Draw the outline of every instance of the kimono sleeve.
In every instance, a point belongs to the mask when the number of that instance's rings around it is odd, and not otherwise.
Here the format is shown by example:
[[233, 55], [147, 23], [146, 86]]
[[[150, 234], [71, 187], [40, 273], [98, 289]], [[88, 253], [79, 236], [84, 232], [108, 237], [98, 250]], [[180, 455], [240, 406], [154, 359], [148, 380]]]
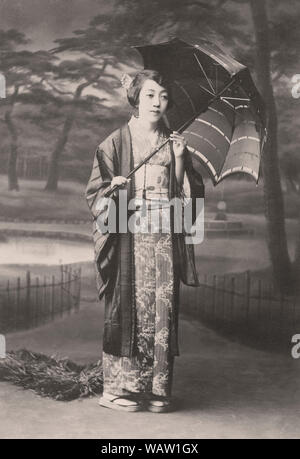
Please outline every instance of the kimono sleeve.
[[[104, 197], [105, 192], [110, 188], [112, 178], [118, 174], [115, 144], [113, 138], [110, 137], [97, 147], [95, 152], [92, 171], [86, 189], [85, 195], [90, 209], [94, 219], [94, 225], [93, 236], [95, 252], [95, 259], [97, 270], [96, 276], [99, 299], [101, 299], [106, 291], [110, 282], [114, 279], [117, 265], [114, 261], [117, 250], [117, 242], [116, 235], [108, 232], [104, 233], [99, 230], [97, 222], [102, 207], [98, 206], [99, 200]], [[102, 218], [107, 218], [104, 214]]]
[[205, 188], [202, 176], [198, 169], [196, 164], [194, 164], [188, 149], [186, 147], [184, 158], [185, 177], [183, 178], [188, 182], [187, 188], [188, 190], [186, 194], [187, 196], [192, 197], [205, 198]]
[[114, 144], [112, 139], [108, 139], [97, 147], [95, 152], [92, 171], [86, 188], [85, 194], [89, 208], [94, 218], [98, 217], [100, 211], [96, 209], [99, 201], [110, 187], [112, 178], [117, 175], [116, 154]]

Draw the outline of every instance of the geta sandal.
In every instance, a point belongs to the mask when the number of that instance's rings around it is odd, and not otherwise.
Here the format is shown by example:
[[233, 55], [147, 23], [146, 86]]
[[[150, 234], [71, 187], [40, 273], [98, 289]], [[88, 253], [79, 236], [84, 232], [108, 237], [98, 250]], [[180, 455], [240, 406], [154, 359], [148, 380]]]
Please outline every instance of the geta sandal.
[[167, 412], [171, 410], [172, 406], [171, 402], [169, 400], [165, 400], [153, 399], [148, 402], [148, 410], [152, 412], [158, 413]]
[[140, 411], [143, 409], [143, 405], [140, 403], [136, 401], [131, 399], [131, 396], [115, 395], [113, 394], [103, 393], [102, 397], [100, 397], [99, 401], [99, 405], [116, 410], [123, 411], [133, 412]]

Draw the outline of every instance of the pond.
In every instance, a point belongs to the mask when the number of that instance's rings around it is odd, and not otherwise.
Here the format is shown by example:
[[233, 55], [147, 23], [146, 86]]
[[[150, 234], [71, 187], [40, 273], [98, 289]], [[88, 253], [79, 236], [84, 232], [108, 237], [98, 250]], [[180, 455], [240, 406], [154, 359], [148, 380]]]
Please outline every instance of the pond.
[[6, 237], [6, 241], [0, 241], [0, 264], [36, 264], [55, 265], [60, 263], [64, 264], [87, 261], [92, 261], [94, 258], [93, 242], [71, 240], [54, 238], [32, 237], [16, 236]]
[[[270, 265], [269, 255], [266, 240], [262, 237], [248, 236], [239, 236], [241, 237], [227, 238], [222, 237], [210, 239], [206, 237], [201, 244], [195, 246], [195, 252], [198, 272], [201, 274], [211, 273], [212, 274], [223, 274], [227, 272], [237, 272], [246, 270], [259, 269], [265, 268]], [[92, 242], [81, 240], [80, 241], [54, 238], [16, 236], [6, 237], [6, 241], [0, 242], [0, 264], [37, 264], [54, 265], [90, 261], [94, 261], [94, 250]], [[290, 255], [293, 258], [295, 250], [295, 241], [290, 239], [288, 243]]]

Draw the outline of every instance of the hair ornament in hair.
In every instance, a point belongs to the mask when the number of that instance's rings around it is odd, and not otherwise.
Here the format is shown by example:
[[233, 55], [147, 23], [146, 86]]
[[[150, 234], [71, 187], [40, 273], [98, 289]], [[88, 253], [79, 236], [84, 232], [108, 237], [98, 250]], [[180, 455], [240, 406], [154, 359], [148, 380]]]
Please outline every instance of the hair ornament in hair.
[[126, 73], [124, 73], [121, 78], [121, 84], [123, 88], [124, 88], [127, 92], [133, 80], [133, 77], [132, 77]]

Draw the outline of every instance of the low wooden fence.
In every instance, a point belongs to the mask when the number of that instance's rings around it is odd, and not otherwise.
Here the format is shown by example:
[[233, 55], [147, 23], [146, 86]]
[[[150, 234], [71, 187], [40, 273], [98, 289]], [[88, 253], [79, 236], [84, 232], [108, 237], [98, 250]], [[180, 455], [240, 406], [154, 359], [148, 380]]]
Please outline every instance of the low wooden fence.
[[48, 162], [47, 158], [41, 156], [39, 157], [28, 157], [24, 156], [18, 158], [17, 165], [17, 173], [18, 177], [22, 178], [26, 178], [41, 179], [46, 178], [48, 174]]
[[42, 281], [39, 277], [34, 277], [27, 270], [25, 282], [18, 277], [15, 282], [7, 281], [6, 288], [0, 288], [0, 333], [6, 333], [12, 331], [34, 327], [52, 320], [58, 316], [63, 316], [65, 313], [70, 314], [72, 310], [78, 311], [80, 304], [81, 276], [81, 268], [74, 269], [69, 265], [61, 265], [60, 270], [60, 274], [58, 279], [53, 275], [50, 280], [45, 276]]
[[[17, 175], [19, 178], [38, 179], [45, 179], [48, 175], [49, 166], [48, 159], [43, 156], [18, 156], [16, 170], [17, 168]], [[5, 161], [5, 158], [0, 166], [0, 174], [7, 174], [8, 168], [8, 157]]]
[[300, 295], [283, 296], [276, 293], [271, 283], [252, 277], [250, 271], [233, 276], [204, 275], [200, 279], [200, 286], [195, 288], [182, 285], [180, 297], [180, 310], [211, 325], [215, 328], [233, 337], [238, 337], [246, 342], [256, 340], [263, 342], [268, 342], [275, 345], [284, 342], [290, 343], [290, 339], [293, 334], [300, 333]]

